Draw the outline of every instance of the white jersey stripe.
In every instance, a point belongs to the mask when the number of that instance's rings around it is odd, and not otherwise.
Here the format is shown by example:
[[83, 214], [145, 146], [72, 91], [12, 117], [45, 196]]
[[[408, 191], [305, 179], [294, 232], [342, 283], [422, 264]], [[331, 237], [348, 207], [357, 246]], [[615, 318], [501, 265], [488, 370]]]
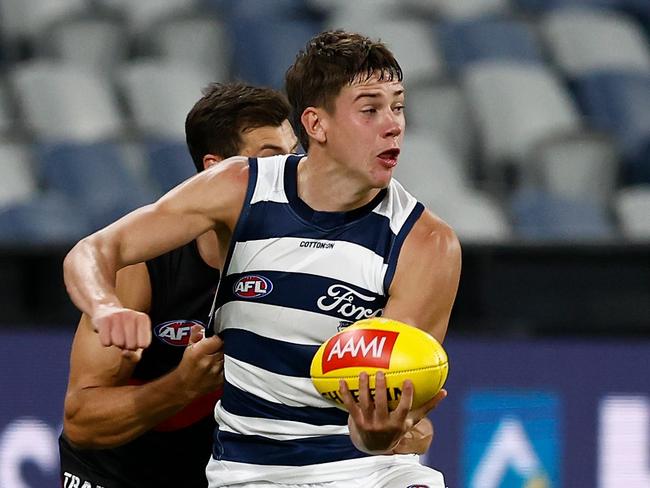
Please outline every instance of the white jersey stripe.
[[[383, 258], [374, 252], [358, 244], [342, 241], [315, 240], [292, 237], [284, 237], [242, 242], [236, 242], [227, 274], [241, 273], [248, 270], [273, 271], [314, 274], [355, 285], [378, 294], [383, 293], [383, 281], [388, 267]], [[325, 247], [315, 250], [313, 243], [319, 243]], [[322, 259], [325, 254], [330, 259]], [[331, 265], [336, 261], [336, 266]], [[361, 269], [366, 273], [360, 273]]]
[[319, 313], [254, 302], [231, 301], [225, 304], [219, 309], [218, 323], [220, 319], [220, 332], [230, 328], [237, 328], [249, 331], [263, 337], [282, 340], [300, 345], [319, 346], [322, 342], [324, 337], [328, 337], [339, 325], [340, 319]]
[[[226, 381], [239, 389], [252, 394], [266, 401], [282, 404], [292, 407], [307, 407], [332, 408], [332, 403], [326, 401], [317, 391], [309, 378], [294, 377], [276, 374], [241, 361], [226, 355], [224, 359], [224, 372]], [[270, 389], [269, 385], [274, 385]]]

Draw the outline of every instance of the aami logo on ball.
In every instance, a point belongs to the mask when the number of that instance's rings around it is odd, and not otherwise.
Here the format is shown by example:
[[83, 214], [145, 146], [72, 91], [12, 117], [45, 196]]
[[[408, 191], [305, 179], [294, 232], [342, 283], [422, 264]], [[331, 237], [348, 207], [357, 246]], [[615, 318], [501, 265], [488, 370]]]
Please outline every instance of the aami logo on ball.
[[393, 331], [362, 329], [356, 329], [340, 333], [328, 343], [323, 354], [322, 365], [323, 374], [338, 369], [350, 367], [366, 367], [389, 368], [392, 351], [399, 333]]
[[239, 279], [235, 284], [233, 288], [234, 294], [238, 296], [238, 297], [250, 299], [263, 297], [269, 294], [273, 288], [272, 282], [268, 279], [259, 275], [248, 275]]
[[199, 321], [191, 320], [176, 320], [174, 321], [170, 321], [157, 325], [154, 330], [154, 334], [161, 340], [169, 345], [178, 346], [188, 346], [192, 325], [199, 325], [205, 329], [204, 324]]

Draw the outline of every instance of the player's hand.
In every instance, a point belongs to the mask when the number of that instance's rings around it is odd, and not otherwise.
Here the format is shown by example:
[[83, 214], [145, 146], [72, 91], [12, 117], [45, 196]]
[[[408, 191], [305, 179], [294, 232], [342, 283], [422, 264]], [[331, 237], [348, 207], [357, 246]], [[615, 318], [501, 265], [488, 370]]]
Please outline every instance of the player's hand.
[[[428, 417], [425, 417], [418, 422], [409, 430], [404, 434], [397, 445], [392, 451], [393, 454], [424, 454], [430, 447], [434, 434], [434, 430], [432, 422]], [[446, 391], [442, 390], [436, 397], [436, 407], [446, 396]]]
[[147, 314], [126, 308], [114, 306], [101, 308], [92, 318], [92, 323], [96, 332], [98, 332], [100, 341], [103, 346], [115, 346], [121, 349], [131, 351], [136, 351], [139, 349], [148, 347], [151, 341], [151, 324], [149, 316]]
[[[433, 398], [417, 409], [411, 409], [413, 399], [414, 389], [412, 382], [408, 380], [404, 382], [402, 389], [402, 396], [398, 405], [393, 411], [389, 411], [386, 390], [386, 380], [383, 372], [377, 372], [374, 399], [369, 384], [369, 376], [365, 373], [361, 373], [359, 377], [359, 393], [358, 402], [355, 401], [345, 381], [340, 381], [340, 392], [345, 406], [349, 413], [348, 424], [352, 441], [359, 450], [373, 454], [386, 454], [393, 453], [396, 448], [401, 452], [402, 447], [398, 447], [405, 435], [415, 427], [446, 395], [446, 391], [442, 390]], [[407, 452], [412, 452], [406, 440]]]
[[222, 387], [224, 382], [223, 369], [223, 342], [218, 336], [204, 337], [204, 329], [198, 325], [194, 325], [191, 330], [190, 341], [184, 352], [182, 359], [175, 371], [184, 390], [192, 399], [201, 395], [213, 392]]

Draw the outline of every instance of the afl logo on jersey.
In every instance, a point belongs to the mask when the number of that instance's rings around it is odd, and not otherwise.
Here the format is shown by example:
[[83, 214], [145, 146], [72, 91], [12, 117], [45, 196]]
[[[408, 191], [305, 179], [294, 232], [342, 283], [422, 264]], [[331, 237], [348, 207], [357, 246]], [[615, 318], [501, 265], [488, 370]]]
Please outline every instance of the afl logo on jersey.
[[235, 284], [233, 290], [234, 294], [240, 298], [251, 299], [261, 298], [271, 293], [273, 286], [272, 282], [268, 279], [259, 275], [248, 275], [239, 279]]
[[192, 326], [199, 325], [205, 329], [205, 326], [202, 322], [194, 320], [176, 320], [174, 321], [170, 321], [157, 325], [154, 330], [156, 337], [167, 344], [174, 346], [188, 346]]

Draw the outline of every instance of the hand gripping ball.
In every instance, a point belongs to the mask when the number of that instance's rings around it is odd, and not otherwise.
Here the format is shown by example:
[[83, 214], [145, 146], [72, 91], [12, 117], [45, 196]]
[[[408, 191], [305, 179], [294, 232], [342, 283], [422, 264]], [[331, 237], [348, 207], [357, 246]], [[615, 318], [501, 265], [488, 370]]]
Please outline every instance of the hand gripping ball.
[[383, 371], [386, 377], [388, 405], [391, 410], [396, 408], [401, 397], [403, 384], [406, 379], [411, 380], [414, 386], [413, 408], [419, 407], [438, 393], [444, 384], [448, 373], [448, 357], [442, 346], [434, 337], [422, 330], [395, 320], [376, 317], [359, 321], [325, 341], [319, 348], [312, 360], [310, 371], [312, 382], [320, 394], [340, 408], [344, 408], [339, 389], [339, 379], [345, 379], [352, 394], [357, 396], [359, 389], [359, 374], [364, 371], [369, 374], [370, 387], [374, 392], [376, 371]]

